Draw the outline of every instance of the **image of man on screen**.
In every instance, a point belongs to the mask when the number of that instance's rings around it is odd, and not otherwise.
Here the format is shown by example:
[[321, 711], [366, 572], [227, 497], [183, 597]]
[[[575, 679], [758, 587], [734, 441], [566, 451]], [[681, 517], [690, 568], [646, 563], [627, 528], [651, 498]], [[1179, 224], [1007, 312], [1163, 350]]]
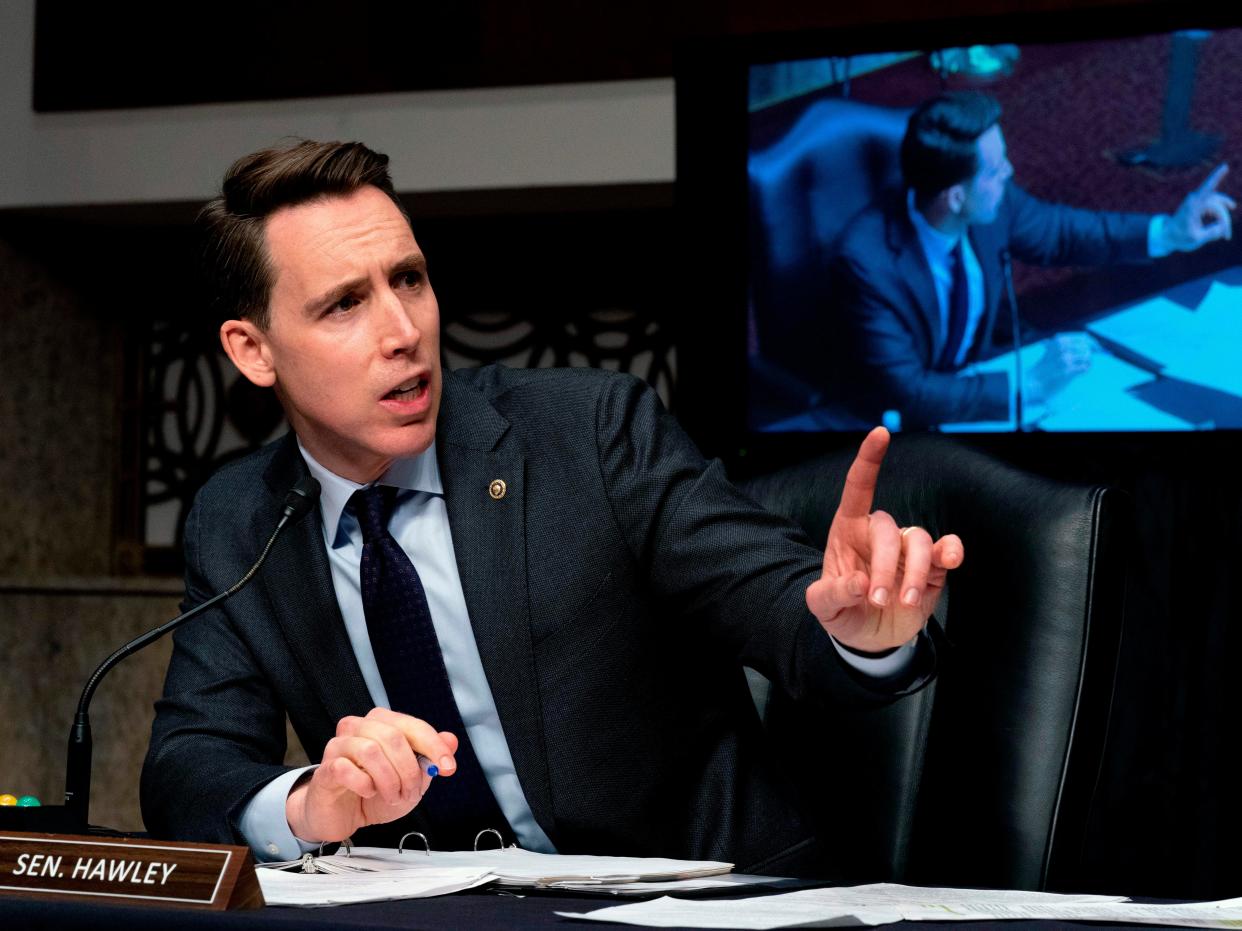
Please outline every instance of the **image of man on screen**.
[[[870, 504], [889, 437], [879, 428], [864, 438], [823, 550], [731, 486], [720, 464], [704, 460], [649, 387], [628, 375], [590, 370], [445, 369], [440, 365], [438, 304], [427, 262], [389, 177], [386, 158], [360, 144], [305, 142], [239, 159], [200, 216], [208, 281], [225, 350], [244, 378], [275, 390], [293, 430], [286, 437], [218, 471], [197, 496], [185, 530], [187, 607], [229, 587], [255, 559], [290, 487], [312, 475], [323, 489], [312, 513], [287, 529], [252, 586], [178, 630], [142, 779], [143, 819], [155, 836], [248, 844], [261, 859], [294, 859], [326, 842], [395, 843], [406, 831], [419, 831], [435, 849], [468, 849], [482, 829], [534, 851], [726, 859], [749, 871], [803, 870], [815, 842], [770, 761], [741, 667], [759, 669], [793, 698], [812, 703], [878, 704], [919, 689], [935, 671], [937, 627], [926, 624], [950, 571], [965, 558], [961, 540], [897, 524]], [[316, 766], [285, 766], [286, 718]]]
[[[922, 103], [909, 118], [900, 153], [904, 189], [890, 193], [854, 218], [844, 231], [832, 270], [833, 303], [839, 315], [843, 365], [853, 374], [861, 408], [874, 417], [893, 411], [905, 427], [967, 421], [1003, 421], [1013, 417], [1010, 378], [1004, 373], [967, 374], [960, 371], [989, 348], [1006, 289], [1006, 265], [1011, 259], [1041, 265], [1107, 265], [1142, 262], [1230, 237], [1233, 200], [1217, 189], [1228, 168], [1220, 166], [1168, 216], [1093, 211], [1040, 201], [1013, 183], [997, 100], [978, 91], [947, 92]], [[1091, 345], [1086, 334], [1062, 334], [1050, 343], [1024, 380], [1027, 403], [1045, 403], [1090, 365]]]

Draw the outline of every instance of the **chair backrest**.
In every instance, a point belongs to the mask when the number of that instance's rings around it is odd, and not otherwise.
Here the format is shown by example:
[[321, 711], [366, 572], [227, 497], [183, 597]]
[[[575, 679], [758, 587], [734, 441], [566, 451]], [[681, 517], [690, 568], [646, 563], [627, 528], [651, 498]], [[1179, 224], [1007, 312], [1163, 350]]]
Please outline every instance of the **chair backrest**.
[[[1033, 476], [972, 448], [932, 434], [896, 437], [881, 476], [876, 502], [902, 525], [921, 524], [934, 535], [957, 532], [966, 544], [966, 563], [953, 574], [938, 616], [953, 646], [932, 686], [885, 709], [814, 714], [773, 693], [765, 716], [776, 745], [788, 751], [787, 765], [829, 846], [849, 857], [836, 865], [842, 879], [1030, 889], [1075, 887], [1091, 803], [1103, 757], [1121, 637], [1128, 498], [1114, 488], [1068, 484]], [[822, 545], [851, 456], [843, 454], [810, 461], [749, 482], [746, 488], [766, 506], [798, 522]]]
[[784, 135], [763, 149], [751, 152], [748, 160], [751, 297], [760, 353], [772, 364], [782, 365], [805, 379], [823, 359], [808, 352], [808, 335], [825, 309], [821, 305], [831, 248], [849, 219], [900, 180], [898, 151], [909, 111], [875, 106], [846, 99], [827, 98], [810, 105]]

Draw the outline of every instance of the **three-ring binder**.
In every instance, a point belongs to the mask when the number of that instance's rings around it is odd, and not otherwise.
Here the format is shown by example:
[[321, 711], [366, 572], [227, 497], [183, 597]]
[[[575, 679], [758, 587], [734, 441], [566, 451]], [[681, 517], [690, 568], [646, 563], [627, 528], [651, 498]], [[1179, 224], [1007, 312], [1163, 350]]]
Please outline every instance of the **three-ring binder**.
[[[328, 872], [318, 865], [318, 859], [324, 856], [325, 843], [320, 843], [317, 853], [304, 853], [298, 862], [300, 871], [309, 874]], [[398, 854], [405, 854], [404, 844], [409, 837], [416, 837], [422, 840], [424, 853], [430, 857], [432, 853], [430, 843], [426, 835], [421, 832], [411, 831], [401, 836], [396, 849]], [[498, 841], [498, 849], [506, 849], [502, 833], [496, 828], [485, 828], [477, 833], [473, 842], [473, 849], [476, 853], [480, 851], [480, 840], [490, 834], [494, 834]], [[353, 848], [352, 838], [347, 838], [340, 842], [345, 857], [351, 856]], [[517, 844], [510, 844], [510, 848], [517, 849]]]

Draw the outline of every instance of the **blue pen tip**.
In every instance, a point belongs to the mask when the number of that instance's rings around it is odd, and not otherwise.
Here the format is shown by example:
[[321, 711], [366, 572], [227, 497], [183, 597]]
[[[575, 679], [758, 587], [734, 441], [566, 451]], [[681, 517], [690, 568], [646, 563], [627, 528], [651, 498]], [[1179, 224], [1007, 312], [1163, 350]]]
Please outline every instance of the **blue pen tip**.
[[428, 776], [432, 777], [436, 777], [439, 772], [439, 768], [434, 763], [428, 766], [426, 771]]

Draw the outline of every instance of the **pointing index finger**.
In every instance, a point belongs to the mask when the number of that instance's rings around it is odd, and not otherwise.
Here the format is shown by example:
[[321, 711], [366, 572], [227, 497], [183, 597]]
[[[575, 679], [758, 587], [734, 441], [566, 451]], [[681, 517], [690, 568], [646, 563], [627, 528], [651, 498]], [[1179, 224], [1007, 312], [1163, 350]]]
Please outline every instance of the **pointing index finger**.
[[1214, 192], [1229, 170], [1228, 163], [1222, 163], [1213, 171], [1198, 189], [1199, 193], [1204, 194]]
[[870, 513], [881, 466], [890, 441], [890, 435], [884, 427], [875, 427], [864, 439], [847, 475], [838, 510], [841, 516], [847, 518], [866, 518]]

